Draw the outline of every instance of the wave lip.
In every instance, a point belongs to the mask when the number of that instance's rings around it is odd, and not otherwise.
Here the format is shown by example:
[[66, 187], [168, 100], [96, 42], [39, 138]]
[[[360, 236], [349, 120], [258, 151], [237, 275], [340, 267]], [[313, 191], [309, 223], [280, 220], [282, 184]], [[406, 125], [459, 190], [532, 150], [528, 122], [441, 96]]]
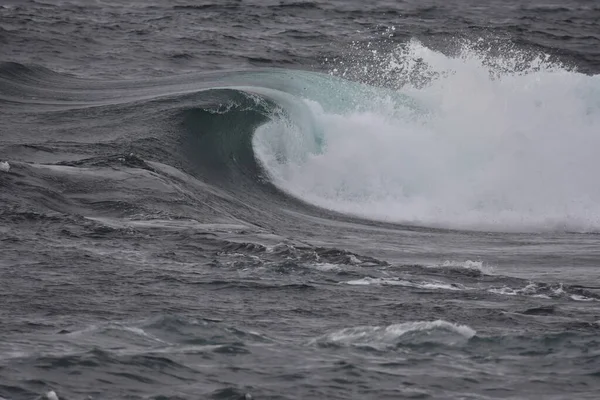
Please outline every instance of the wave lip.
[[362, 326], [346, 328], [318, 337], [311, 342], [321, 345], [363, 347], [381, 350], [402, 346], [406, 346], [433, 343], [447, 345], [456, 345], [464, 343], [476, 335], [476, 331], [466, 325], [459, 325], [443, 320], [418, 321], [395, 324], [383, 327], [379, 326]]

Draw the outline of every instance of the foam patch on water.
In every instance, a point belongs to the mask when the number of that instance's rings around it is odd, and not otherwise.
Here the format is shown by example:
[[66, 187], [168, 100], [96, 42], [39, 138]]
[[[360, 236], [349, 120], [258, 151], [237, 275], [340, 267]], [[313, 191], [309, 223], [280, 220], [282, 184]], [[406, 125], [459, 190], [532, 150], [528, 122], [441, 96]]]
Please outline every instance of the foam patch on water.
[[313, 265], [313, 268], [320, 271], [325, 272], [329, 272], [333, 271], [337, 272], [341, 270], [342, 269], [339, 265], [328, 263], [318, 263]]
[[492, 288], [488, 290], [490, 293], [503, 295], [510, 296], [516, 296], [521, 295], [534, 297], [546, 299], [551, 299], [552, 297], [546, 294], [540, 294], [536, 292], [537, 287], [534, 285], [529, 285], [524, 288], [520, 289], [516, 289], [508, 287]]
[[570, 298], [571, 299], [575, 301], [590, 302], [594, 301], [598, 301], [598, 299], [588, 297], [581, 295], [571, 295]]
[[59, 398], [55, 391], [51, 390], [47, 392], [45, 396], [47, 400], [59, 400]]
[[[506, 286], [499, 288], [490, 288], [488, 291], [491, 293], [503, 295], [514, 296], [521, 295], [532, 296], [536, 296], [540, 297], [538, 285], [534, 283], [530, 283], [524, 287], [520, 289], [516, 289]], [[556, 295], [561, 295], [556, 291], [562, 291], [562, 288], [551, 291]], [[544, 298], [550, 298], [548, 295], [544, 294]]]
[[346, 346], [365, 346], [378, 349], [382, 349], [404, 343], [408, 344], [413, 343], [436, 342], [450, 345], [460, 343], [473, 337], [476, 335], [476, 331], [465, 325], [460, 325], [442, 320], [424, 321], [408, 322], [390, 325], [385, 327], [375, 326], [361, 326], [342, 329], [322, 336], [312, 341], [312, 343], [345, 345]]
[[10, 170], [10, 164], [7, 162], [0, 162], [0, 172], [9, 172]]
[[[551, 230], [600, 231], [600, 192], [596, 172], [600, 167], [597, 151], [600, 146], [600, 76], [587, 76], [552, 62], [545, 54], [532, 55], [517, 49], [493, 53], [480, 44], [465, 43], [454, 55], [445, 55], [412, 40], [388, 56], [388, 66], [381, 59], [380, 69], [390, 83], [396, 75], [398, 84], [391, 87], [412, 100], [399, 99], [384, 91], [377, 95], [371, 89], [360, 92], [332, 92], [317, 100], [307, 100], [305, 104], [310, 108], [315, 128], [310, 131], [291, 122], [274, 121], [259, 128], [254, 137], [255, 152], [273, 182], [283, 190], [310, 203], [336, 211], [384, 221], [464, 229], [511, 231], [538, 231]], [[352, 97], [359, 106], [340, 111], [339, 97]], [[314, 135], [320, 136], [323, 145], [315, 151]]]
[[453, 291], [466, 290], [469, 289], [459, 284], [452, 284], [436, 281], [424, 281], [418, 282], [405, 280], [397, 278], [376, 278], [366, 277], [356, 280], [346, 281], [345, 284], [358, 286], [367, 285], [392, 286], [398, 286], [415, 288], [433, 290], [449, 290]]

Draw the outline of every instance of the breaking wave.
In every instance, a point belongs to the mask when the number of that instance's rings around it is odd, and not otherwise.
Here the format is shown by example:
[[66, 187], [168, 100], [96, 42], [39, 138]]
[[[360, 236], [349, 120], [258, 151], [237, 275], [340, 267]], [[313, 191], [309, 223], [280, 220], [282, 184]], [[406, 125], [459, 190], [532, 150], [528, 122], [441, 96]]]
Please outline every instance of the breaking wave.
[[466, 46], [453, 56], [444, 55], [413, 41], [389, 56], [384, 82], [389, 85], [395, 75], [398, 81], [394, 90], [353, 87], [340, 83], [333, 88], [324, 84], [321, 96], [305, 96], [304, 104], [318, 130], [320, 145], [316, 147], [304, 130], [284, 119], [273, 119], [257, 130], [253, 143], [258, 158], [275, 184], [285, 191], [307, 202], [333, 210], [378, 220], [440, 227], [508, 231], [564, 230], [585, 231], [600, 229], [600, 190], [596, 184], [597, 150], [600, 140], [600, 77], [581, 74], [549, 61], [544, 55], [529, 59], [517, 52], [492, 57], [485, 51]]
[[[582, 74], [553, 62], [543, 55], [532, 57], [517, 50], [494, 55], [480, 46], [466, 45], [450, 56], [411, 41], [379, 59], [382, 86], [368, 85], [328, 74], [276, 69], [211, 73], [193, 77], [173, 77], [151, 82], [91, 82], [63, 76], [47, 70], [10, 63], [0, 65], [0, 101], [11, 107], [40, 107], [57, 112], [66, 109], [95, 124], [99, 118], [126, 110], [140, 121], [132, 132], [144, 130], [144, 125], [161, 127], [171, 137], [155, 141], [142, 157], [153, 159], [169, 151], [160, 161], [178, 167], [191, 159], [196, 176], [246, 204], [276, 204], [282, 193], [319, 208], [373, 220], [441, 228], [507, 231], [598, 231], [600, 227], [600, 188], [595, 175], [600, 166], [597, 150], [600, 146], [600, 77]], [[133, 156], [113, 159], [151, 170], [155, 167]], [[99, 161], [89, 160], [76, 166], [97, 165]], [[21, 151], [44, 151], [30, 148]]]

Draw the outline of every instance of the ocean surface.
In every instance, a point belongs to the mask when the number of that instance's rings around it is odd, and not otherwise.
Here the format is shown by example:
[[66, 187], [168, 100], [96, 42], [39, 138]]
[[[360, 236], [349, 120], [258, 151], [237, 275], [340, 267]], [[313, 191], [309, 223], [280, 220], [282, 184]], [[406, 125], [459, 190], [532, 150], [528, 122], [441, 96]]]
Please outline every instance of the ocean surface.
[[202, 399], [599, 399], [600, 385], [600, 2], [593, 0], [534, 1], [416, 0], [222, 0], [0, 0], [0, 400]]

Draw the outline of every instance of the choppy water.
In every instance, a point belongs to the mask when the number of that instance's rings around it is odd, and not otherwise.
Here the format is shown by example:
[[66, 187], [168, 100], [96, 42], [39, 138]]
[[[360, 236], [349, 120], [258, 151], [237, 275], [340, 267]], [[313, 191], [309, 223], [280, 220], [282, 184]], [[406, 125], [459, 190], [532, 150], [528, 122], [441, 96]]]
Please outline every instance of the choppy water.
[[312, 399], [460, 398], [465, 399], [595, 399], [600, 388], [600, 279], [600, 192], [597, 181], [600, 122], [600, 5], [589, 1], [552, 2], [392, 1], [253, 1], [209, 2], [155, 1], [3, 1], [0, 13], [0, 398], [9, 399]]

